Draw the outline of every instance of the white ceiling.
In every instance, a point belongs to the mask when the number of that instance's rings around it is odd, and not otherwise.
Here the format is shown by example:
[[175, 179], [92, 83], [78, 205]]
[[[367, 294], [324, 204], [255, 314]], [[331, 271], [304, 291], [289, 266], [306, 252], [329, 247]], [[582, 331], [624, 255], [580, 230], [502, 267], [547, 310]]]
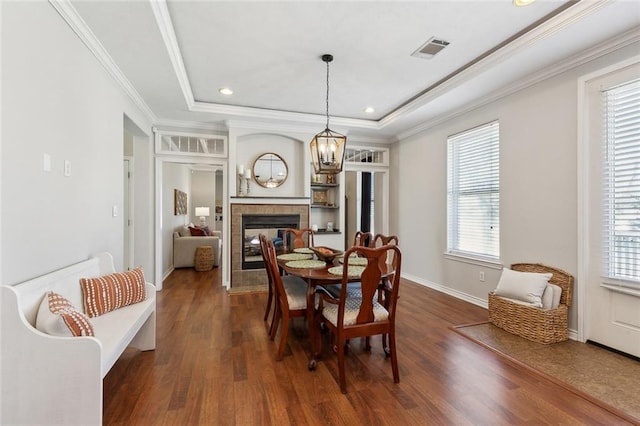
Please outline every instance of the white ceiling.
[[[411, 134], [462, 109], [467, 109], [534, 81], [534, 77], [579, 64], [615, 46], [640, 40], [640, 3], [635, 0], [565, 2], [554, 0], [540, 0], [526, 7], [515, 7], [510, 0], [480, 1], [448, 1], [151, 1], [74, 1], [58, 7], [75, 20], [76, 30], [98, 41], [93, 48], [107, 61], [113, 61], [115, 70], [134, 97], [147, 106], [158, 125], [185, 125], [221, 128], [229, 121], [265, 125], [302, 126], [320, 131], [325, 121], [326, 64], [319, 57], [327, 52], [335, 57], [330, 66], [330, 108], [331, 128], [356, 136], [389, 141]], [[432, 36], [449, 41], [450, 45], [432, 59], [420, 59], [410, 55]], [[232, 87], [234, 94], [228, 98], [217, 91], [222, 86]], [[376, 113], [363, 113], [364, 106], [374, 106]]]

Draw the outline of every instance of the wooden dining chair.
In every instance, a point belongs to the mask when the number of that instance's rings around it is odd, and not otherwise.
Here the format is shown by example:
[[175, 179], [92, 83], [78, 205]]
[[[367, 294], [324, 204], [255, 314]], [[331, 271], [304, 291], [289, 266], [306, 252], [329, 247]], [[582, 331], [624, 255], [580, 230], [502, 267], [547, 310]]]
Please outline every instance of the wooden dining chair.
[[357, 231], [354, 236], [354, 239], [353, 246], [360, 246], [369, 247], [373, 240], [373, 235], [369, 232], [367, 232]]
[[267, 321], [271, 310], [273, 307], [273, 313], [269, 327], [269, 333], [271, 340], [274, 340], [276, 325], [276, 314], [278, 307], [277, 299], [278, 299], [275, 288], [274, 280], [272, 274], [272, 270], [267, 266], [269, 260], [267, 256], [267, 237], [263, 234], [259, 234], [260, 248], [268, 279], [268, 297], [263, 321]]
[[[347, 286], [349, 280], [348, 265], [344, 264], [340, 295], [336, 299], [328, 292], [321, 292], [320, 304], [318, 309], [319, 324], [324, 324], [332, 333], [335, 338], [333, 351], [337, 352], [340, 389], [346, 394], [345, 361], [345, 350], [342, 349], [348, 339], [358, 337], [366, 337], [380, 334], [389, 336], [389, 348], [394, 382], [399, 384], [399, 377], [395, 335], [396, 303], [398, 295], [401, 264], [401, 253], [399, 247], [392, 245], [386, 245], [378, 248], [355, 246], [346, 251], [345, 257], [354, 254], [369, 259], [361, 275], [361, 297], [352, 297], [348, 295]], [[383, 276], [381, 259], [386, 259], [389, 252], [393, 252], [393, 259], [390, 292], [388, 296], [386, 307], [379, 302], [375, 296]]]
[[[278, 267], [276, 250], [273, 242], [263, 237], [265, 248], [265, 267], [270, 271], [274, 286], [275, 294], [277, 301], [275, 304], [275, 308], [273, 327], [270, 332], [271, 339], [274, 340], [277, 333], [277, 329], [281, 328], [280, 339], [276, 357], [278, 361], [282, 360], [287, 341], [290, 323], [290, 320], [295, 317], [306, 317], [307, 293], [307, 284], [303, 279], [291, 275], [281, 276]], [[278, 327], [281, 322], [282, 327]]]
[[[298, 248], [310, 247], [314, 246], [314, 231], [310, 228], [297, 229], [293, 228], [284, 229], [284, 237], [283, 237], [286, 249], [286, 250]], [[305, 236], [307, 237], [307, 241], [305, 241]]]
[[[378, 233], [375, 236], [372, 241], [371, 247], [380, 247], [386, 245], [393, 245], [398, 246], [399, 242], [399, 238], [395, 235], [386, 235]], [[388, 276], [381, 281], [378, 293], [378, 302], [382, 304], [388, 309], [388, 297], [391, 290], [390, 288], [392, 281]], [[390, 354], [389, 348], [387, 345], [387, 334], [382, 334], [382, 347], [388, 357]], [[393, 258], [392, 260], [393, 253], [389, 251], [388, 257], [380, 260], [393, 265]], [[367, 347], [369, 347], [369, 343], [367, 340]]]

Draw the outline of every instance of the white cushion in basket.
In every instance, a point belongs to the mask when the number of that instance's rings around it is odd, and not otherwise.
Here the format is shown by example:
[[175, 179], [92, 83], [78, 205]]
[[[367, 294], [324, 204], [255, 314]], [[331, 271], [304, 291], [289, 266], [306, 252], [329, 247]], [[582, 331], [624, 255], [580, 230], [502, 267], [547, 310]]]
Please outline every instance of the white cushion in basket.
[[562, 288], [556, 285], [552, 284], [548, 284], [543, 293], [542, 298], [542, 309], [556, 309], [559, 305], [562, 289]]
[[529, 303], [533, 306], [538, 307], [542, 307], [542, 296], [550, 278], [552, 277], [552, 273], [535, 273], [514, 271], [504, 267], [502, 274], [495, 292], [496, 295], [504, 297], [523, 301]]

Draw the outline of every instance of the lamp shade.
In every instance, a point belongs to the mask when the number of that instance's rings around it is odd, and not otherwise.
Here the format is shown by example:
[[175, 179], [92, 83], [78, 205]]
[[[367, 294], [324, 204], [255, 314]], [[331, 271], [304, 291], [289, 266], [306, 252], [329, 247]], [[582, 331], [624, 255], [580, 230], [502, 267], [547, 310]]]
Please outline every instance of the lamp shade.
[[346, 143], [346, 137], [327, 128], [323, 131], [315, 135], [310, 144], [311, 157], [315, 173], [318, 174], [335, 174], [342, 171], [345, 153]]
[[196, 207], [195, 210], [195, 216], [202, 217], [206, 217], [210, 216], [210, 211], [209, 207]]

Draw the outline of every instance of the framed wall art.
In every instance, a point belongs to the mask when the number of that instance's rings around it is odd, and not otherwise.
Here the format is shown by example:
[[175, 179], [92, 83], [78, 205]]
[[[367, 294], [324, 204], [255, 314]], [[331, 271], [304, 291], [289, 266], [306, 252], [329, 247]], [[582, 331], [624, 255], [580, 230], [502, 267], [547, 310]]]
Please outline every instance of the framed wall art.
[[174, 189], [174, 215], [187, 215], [187, 194], [177, 189]]

